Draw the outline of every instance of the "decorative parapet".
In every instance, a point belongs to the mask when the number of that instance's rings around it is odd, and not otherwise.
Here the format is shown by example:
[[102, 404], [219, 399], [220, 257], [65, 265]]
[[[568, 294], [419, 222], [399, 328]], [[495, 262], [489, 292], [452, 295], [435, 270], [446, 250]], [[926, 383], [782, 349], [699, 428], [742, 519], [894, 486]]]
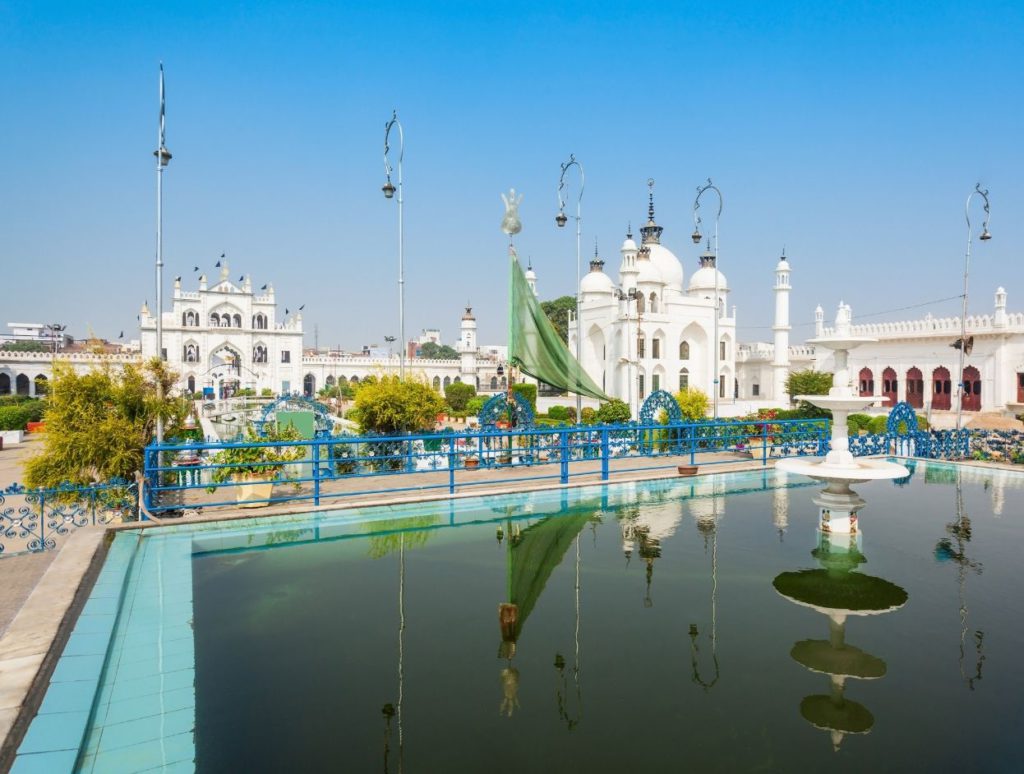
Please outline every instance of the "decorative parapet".
[[61, 362], [84, 363], [140, 363], [144, 360], [140, 353], [116, 353], [60, 352], [56, 354], [45, 352], [15, 352], [0, 350], [0, 362], [16, 362], [20, 361], [45, 362], [57, 361]]
[[[851, 326], [851, 334], [884, 338], [899, 338], [909, 336], [948, 335], [953, 334], [959, 335], [961, 325], [959, 317], [935, 317], [927, 316], [923, 319], [861, 324]], [[967, 334], [975, 334], [1011, 332], [1024, 332], [1024, 313], [1006, 314], [1006, 325], [997, 325], [995, 315], [969, 315], [966, 319]], [[823, 336], [835, 335], [835, 328], [826, 326], [823, 330]]]

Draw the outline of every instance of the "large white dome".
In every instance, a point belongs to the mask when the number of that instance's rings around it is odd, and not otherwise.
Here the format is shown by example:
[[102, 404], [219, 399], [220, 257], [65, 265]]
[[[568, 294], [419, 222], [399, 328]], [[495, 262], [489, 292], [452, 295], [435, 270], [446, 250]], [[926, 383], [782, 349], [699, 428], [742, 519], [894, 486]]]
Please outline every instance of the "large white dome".
[[650, 251], [650, 261], [655, 267], [666, 285], [682, 292], [684, 275], [682, 264], [672, 252], [660, 244], [655, 243], [647, 245]]
[[636, 265], [638, 271], [637, 282], [639, 284], [645, 283], [663, 285], [664, 281], [661, 273], [651, 260], [637, 260]]
[[590, 293], [598, 293], [609, 294], [614, 292], [615, 285], [612, 279], [605, 273], [601, 270], [592, 270], [585, 275], [581, 281], [580, 287], [581, 293], [585, 294]]

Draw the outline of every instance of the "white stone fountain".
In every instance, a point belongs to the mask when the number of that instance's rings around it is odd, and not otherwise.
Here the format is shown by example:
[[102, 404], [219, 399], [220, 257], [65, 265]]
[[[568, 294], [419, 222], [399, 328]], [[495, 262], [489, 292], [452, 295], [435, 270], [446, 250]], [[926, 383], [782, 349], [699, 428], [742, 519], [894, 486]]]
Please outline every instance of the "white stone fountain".
[[848, 362], [849, 351], [862, 344], [876, 342], [875, 338], [852, 336], [850, 306], [840, 302], [833, 335], [809, 340], [816, 347], [833, 350], [835, 363], [832, 386], [828, 395], [801, 395], [795, 397], [832, 412], [832, 431], [829, 451], [823, 459], [789, 458], [781, 460], [775, 465], [777, 469], [800, 474], [826, 482], [827, 486], [815, 501], [820, 505], [821, 531], [841, 533], [857, 531], [857, 511], [864, 502], [850, 488], [851, 484], [874, 480], [896, 479], [909, 475], [909, 470], [902, 465], [882, 460], [854, 457], [849, 449], [847, 418], [850, 413], [882, 402], [882, 398], [874, 396], [859, 396], [855, 392]]

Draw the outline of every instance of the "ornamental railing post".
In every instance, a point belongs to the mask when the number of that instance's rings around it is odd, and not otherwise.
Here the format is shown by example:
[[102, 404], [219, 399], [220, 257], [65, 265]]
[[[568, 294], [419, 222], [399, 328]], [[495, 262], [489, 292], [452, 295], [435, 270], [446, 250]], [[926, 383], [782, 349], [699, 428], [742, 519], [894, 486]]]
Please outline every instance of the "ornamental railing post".
[[695, 465], [696, 443], [695, 432], [696, 426], [692, 423], [687, 426], [687, 435], [689, 448], [690, 462], [691, 466]]
[[320, 503], [320, 443], [314, 440], [312, 447], [313, 484], [314, 496], [314, 505], [319, 507]]
[[767, 467], [768, 447], [768, 423], [763, 423], [761, 427], [762, 431], [762, 466]]
[[569, 477], [569, 445], [568, 432], [564, 429], [559, 430], [560, 442], [560, 479], [561, 483], [568, 483]]
[[602, 427], [600, 431], [601, 467], [601, 479], [606, 482], [609, 478], [609, 457], [610, 453], [609, 444], [609, 436], [607, 427]]
[[449, 493], [454, 495], [455, 489], [455, 466], [456, 462], [455, 445], [455, 439], [454, 435], [449, 436], [448, 451], [448, 467]]

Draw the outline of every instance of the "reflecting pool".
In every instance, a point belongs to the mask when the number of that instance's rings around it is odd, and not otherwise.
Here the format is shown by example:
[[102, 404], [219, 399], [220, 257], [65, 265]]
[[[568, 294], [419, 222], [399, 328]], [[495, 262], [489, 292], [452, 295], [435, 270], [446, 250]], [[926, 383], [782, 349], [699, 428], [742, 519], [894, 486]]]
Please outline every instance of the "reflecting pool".
[[195, 745], [197, 770], [495, 771], [752, 770], [988, 770], [1014, 767], [1016, 734], [1024, 722], [1024, 674], [1018, 664], [1024, 641], [1019, 553], [1024, 543], [1024, 491], [1019, 480], [921, 463], [909, 481], [861, 485], [860, 534], [823, 536], [817, 529], [816, 485], [768, 476], [768, 491], [735, 492], [722, 480], [603, 488], [495, 500], [474, 517], [490, 522], [447, 528], [448, 515], [431, 507], [318, 540], [304, 528], [280, 529], [248, 545], [197, 546], [192, 560], [195, 638]]
[[[819, 494], [821, 483], [768, 471], [515, 494], [119, 533], [52, 677], [40, 710], [21, 745], [14, 770], [266, 772], [287, 771], [488, 772], [1019, 770], [1016, 734], [1024, 724], [1024, 594], [1018, 558], [1024, 545], [1024, 474], [918, 462], [907, 479], [862, 485], [841, 504]], [[833, 519], [840, 505], [856, 519]], [[840, 534], [838, 524], [856, 524], [857, 532]]]

